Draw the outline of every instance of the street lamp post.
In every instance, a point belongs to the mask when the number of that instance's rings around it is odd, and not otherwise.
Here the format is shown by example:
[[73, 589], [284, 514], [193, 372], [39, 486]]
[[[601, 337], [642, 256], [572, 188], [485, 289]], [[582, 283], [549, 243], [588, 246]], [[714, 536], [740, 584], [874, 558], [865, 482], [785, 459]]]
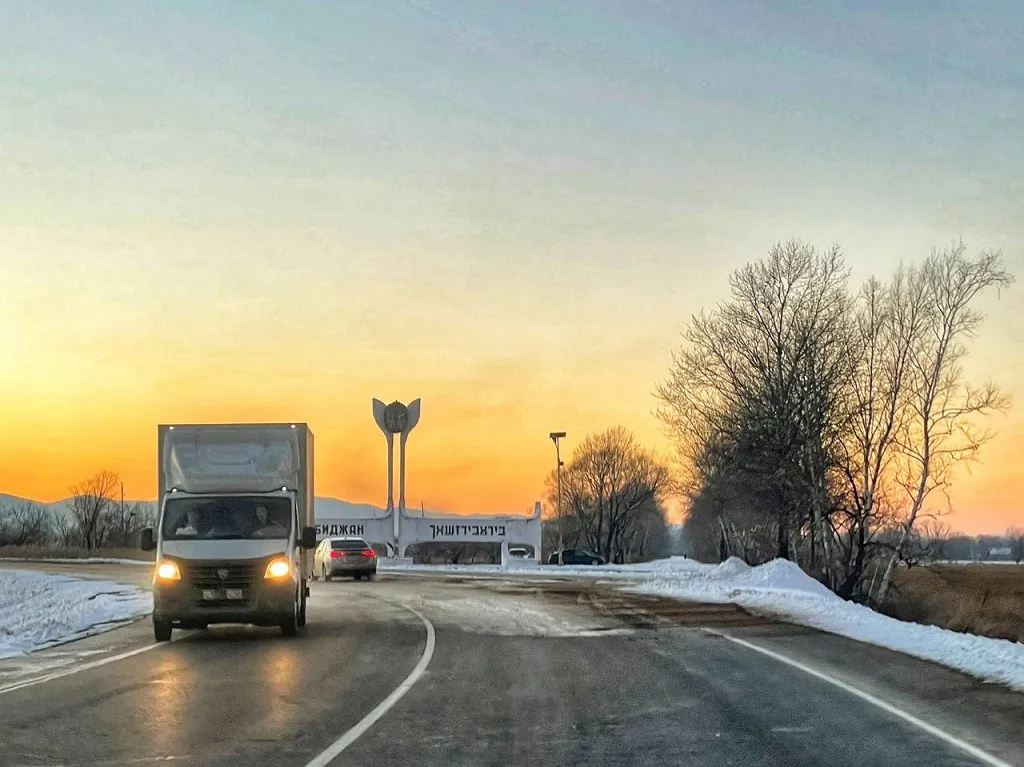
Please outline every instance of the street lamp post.
[[561, 468], [563, 464], [560, 458], [560, 448], [559, 439], [566, 437], [566, 432], [552, 432], [549, 436], [555, 445], [556, 453], [556, 497], [558, 525], [558, 562], [562, 564], [562, 553], [564, 546], [563, 528], [564, 524], [562, 513], [561, 488]]

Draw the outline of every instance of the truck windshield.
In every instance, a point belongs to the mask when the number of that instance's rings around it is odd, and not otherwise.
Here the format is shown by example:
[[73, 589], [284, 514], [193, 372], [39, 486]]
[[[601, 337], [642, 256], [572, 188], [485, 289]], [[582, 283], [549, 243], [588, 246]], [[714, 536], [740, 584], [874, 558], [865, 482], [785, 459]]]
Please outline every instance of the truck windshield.
[[172, 498], [167, 500], [164, 511], [162, 533], [164, 540], [187, 540], [194, 539], [213, 540], [236, 539], [286, 539], [291, 534], [292, 504], [290, 499], [281, 497], [231, 496], [232, 497]]

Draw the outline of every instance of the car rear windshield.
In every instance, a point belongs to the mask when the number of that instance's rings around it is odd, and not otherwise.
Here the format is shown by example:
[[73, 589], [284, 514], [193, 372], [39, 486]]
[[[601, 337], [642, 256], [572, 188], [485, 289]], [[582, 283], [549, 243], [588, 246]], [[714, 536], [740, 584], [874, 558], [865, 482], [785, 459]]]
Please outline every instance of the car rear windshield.
[[333, 540], [331, 543], [331, 548], [337, 550], [344, 550], [349, 551], [364, 550], [371, 547], [363, 540]]

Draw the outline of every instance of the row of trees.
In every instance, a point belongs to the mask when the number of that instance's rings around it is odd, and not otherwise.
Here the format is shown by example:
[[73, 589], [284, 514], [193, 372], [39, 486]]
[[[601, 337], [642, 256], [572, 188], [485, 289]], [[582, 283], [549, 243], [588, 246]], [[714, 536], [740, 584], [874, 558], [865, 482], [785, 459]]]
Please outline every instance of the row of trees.
[[71, 494], [66, 503], [66, 510], [57, 510], [26, 501], [0, 508], [0, 546], [57, 546], [65, 548], [84, 548], [90, 551], [106, 547], [120, 548], [133, 546], [135, 536], [140, 529], [155, 522], [153, 509], [150, 504], [135, 502], [125, 503], [120, 497], [121, 482], [117, 474], [109, 471], [101, 471], [71, 488]]
[[988, 535], [970, 536], [959, 534], [953, 534], [937, 540], [935, 546], [938, 552], [937, 559], [946, 560], [983, 562], [990, 561], [1012, 561], [1020, 564], [1024, 559], [1024, 528], [1009, 528], [1004, 535]]
[[658, 387], [659, 415], [678, 445], [690, 507], [683, 535], [695, 556], [737, 555], [753, 562], [779, 557], [792, 559], [845, 597], [883, 600], [895, 565], [914, 554], [929, 538], [928, 522], [936, 517], [957, 465], [974, 458], [991, 434], [979, 426], [981, 417], [1007, 407], [1007, 399], [993, 383], [975, 386], [966, 381], [963, 368], [967, 344], [984, 320], [974, 304], [982, 293], [1007, 287], [1013, 281], [996, 252], [969, 257], [962, 242], [932, 255], [921, 264], [899, 267], [886, 283], [875, 278], [851, 292], [848, 271], [838, 247], [822, 252], [793, 240], [773, 248], [765, 259], [744, 266], [730, 277], [730, 300], [692, 317], [666, 380]]
[[584, 548], [610, 561], [629, 562], [646, 561], [664, 556], [669, 552], [671, 541], [665, 518], [664, 501], [670, 487], [670, 472], [666, 463], [640, 445], [631, 432], [620, 426], [599, 433], [587, 435], [577, 447], [561, 473], [561, 515], [559, 511], [557, 470], [548, 477], [544, 550], [550, 552], [557, 550], [559, 539], [566, 549]]

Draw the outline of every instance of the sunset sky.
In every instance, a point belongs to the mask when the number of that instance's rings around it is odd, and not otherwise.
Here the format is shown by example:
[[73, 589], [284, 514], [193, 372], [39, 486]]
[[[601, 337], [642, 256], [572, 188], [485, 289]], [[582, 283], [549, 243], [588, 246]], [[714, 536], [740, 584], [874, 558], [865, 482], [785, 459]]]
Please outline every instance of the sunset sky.
[[523, 512], [538, 498], [555, 456], [547, 432], [564, 428], [568, 452], [587, 432], [622, 423], [653, 449], [671, 452], [653, 415], [653, 396], [689, 315], [726, 297], [728, 273], [788, 237], [843, 247], [857, 283], [962, 237], [971, 251], [999, 247], [1019, 284], [983, 303], [988, 319], [967, 369], [974, 380], [995, 379], [1015, 397], [1015, 408], [992, 421], [998, 435], [954, 492], [953, 528], [974, 533], [1024, 524], [1024, 32], [1019, 2], [822, 2], [811, 4], [705, 1], [457, 2], [131, 3], [50, 1], [0, 4], [0, 491], [48, 501], [63, 497], [71, 484], [104, 467], [121, 473], [129, 497], [154, 498], [157, 422], [306, 420], [317, 435], [317, 494], [384, 504], [386, 449], [371, 416], [371, 399], [423, 399], [422, 421], [410, 440], [409, 504], [466, 512]]

